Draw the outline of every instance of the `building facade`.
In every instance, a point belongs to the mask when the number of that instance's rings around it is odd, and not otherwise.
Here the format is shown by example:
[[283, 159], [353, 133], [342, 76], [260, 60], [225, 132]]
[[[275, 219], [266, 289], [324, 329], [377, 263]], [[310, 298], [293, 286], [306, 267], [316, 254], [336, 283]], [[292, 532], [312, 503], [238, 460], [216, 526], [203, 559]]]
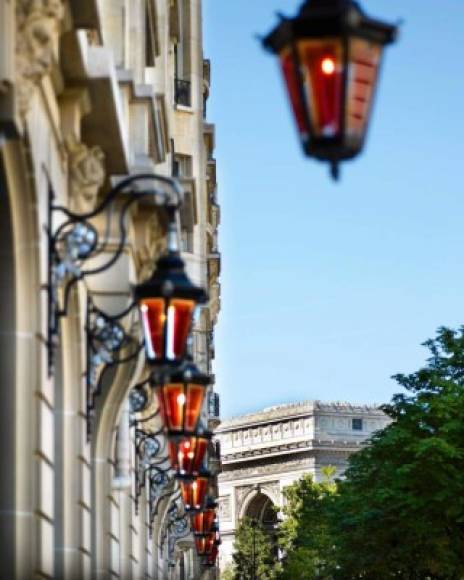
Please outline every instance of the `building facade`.
[[[193, 357], [203, 372], [211, 372], [214, 326], [220, 309], [218, 222], [213, 126], [205, 120], [210, 81], [210, 62], [203, 57], [201, 0], [0, 0], [0, 250], [2, 257], [0, 324], [0, 431], [2, 435], [2, 475], [0, 479], [1, 578], [25, 580], [33, 578], [199, 578], [209, 574], [199, 564], [173, 478], [163, 478], [166, 462], [164, 434], [160, 433], [155, 402], [137, 414], [131, 404], [136, 394], [152, 395], [145, 385], [147, 373], [138, 318], [130, 308], [133, 286], [151, 274], [156, 258], [165, 248], [167, 216], [163, 206], [146, 197], [127, 206], [124, 189], [103, 214], [92, 215], [110, 190], [129, 176], [154, 174], [177, 177], [185, 190], [177, 222], [182, 253], [191, 280], [209, 290], [209, 302], [196, 315], [191, 348]], [[156, 434], [157, 478], [149, 479], [140, 454], [141, 434], [149, 429]], [[218, 423], [218, 399], [211, 386], [203, 419], [211, 425]], [[77, 228], [66, 225], [67, 211], [91, 217]], [[117, 251], [121, 256], [103, 271]], [[123, 228], [117, 218], [125, 211]]]
[[277, 514], [274, 508], [282, 505], [284, 488], [306, 473], [311, 473], [316, 481], [320, 479], [322, 467], [333, 466], [336, 470], [335, 478], [342, 475], [350, 455], [358, 450], [374, 432], [386, 426], [391, 420], [376, 406], [359, 406], [342, 403], [324, 403], [317, 401], [272, 407], [256, 413], [241, 416], [223, 421], [216, 434], [221, 448], [222, 472], [219, 476], [219, 509], [222, 543], [220, 557], [220, 566], [223, 570], [232, 560], [235, 531], [241, 518], [248, 516], [260, 521], [269, 531], [273, 530], [277, 522]]

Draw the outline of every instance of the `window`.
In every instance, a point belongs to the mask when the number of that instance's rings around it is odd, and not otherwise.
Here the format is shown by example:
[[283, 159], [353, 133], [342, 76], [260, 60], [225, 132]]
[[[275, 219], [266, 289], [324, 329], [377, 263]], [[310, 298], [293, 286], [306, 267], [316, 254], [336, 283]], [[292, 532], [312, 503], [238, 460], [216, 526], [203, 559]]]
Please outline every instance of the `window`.
[[168, 131], [164, 101], [164, 97], [161, 95], [157, 95], [154, 102], [153, 119], [154, 130], [150, 132], [150, 151], [156, 162], [160, 163], [166, 160], [166, 155], [169, 151]]
[[352, 421], [352, 430], [358, 431], [362, 431], [363, 429], [363, 420], [359, 418], [353, 418]]
[[155, 57], [159, 55], [160, 53], [157, 30], [156, 0], [146, 0], [146, 17], [145, 21], [146, 25], [146, 67], [153, 67], [155, 64]]
[[173, 167], [173, 176], [175, 177], [188, 178], [192, 177], [192, 157], [188, 155], [178, 154], [174, 154]]
[[177, 0], [178, 22], [178, 38], [174, 48], [175, 66], [175, 75], [174, 98], [176, 104], [191, 107], [191, 82], [190, 78], [191, 74], [191, 25], [190, 0]]

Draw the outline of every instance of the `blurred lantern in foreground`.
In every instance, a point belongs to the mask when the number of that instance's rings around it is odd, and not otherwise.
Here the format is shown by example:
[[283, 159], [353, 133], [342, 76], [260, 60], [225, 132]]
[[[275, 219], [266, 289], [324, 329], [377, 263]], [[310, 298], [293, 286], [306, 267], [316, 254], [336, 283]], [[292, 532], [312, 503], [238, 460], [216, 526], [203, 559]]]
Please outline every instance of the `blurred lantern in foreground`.
[[182, 366], [175, 372], [169, 375], [167, 379], [162, 375], [158, 377], [154, 374], [152, 382], [157, 394], [161, 415], [169, 438], [184, 438], [196, 433], [207, 386], [210, 382], [209, 376], [201, 373], [193, 363], [189, 362]]
[[188, 477], [198, 474], [201, 468], [209, 442], [212, 435], [210, 431], [202, 434], [194, 435], [184, 438], [174, 438], [169, 441], [169, 453], [171, 466], [176, 472], [179, 477]]
[[189, 512], [201, 511], [205, 505], [205, 500], [208, 489], [210, 473], [204, 470], [203, 469], [199, 474], [191, 479], [181, 479], [180, 484], [182, 497], [186, 511]]
[[134, 294], [139, 306], [145, 341], [146, 353], [148, 361], [153, 364], [163, 364], [181, 362], [185, 354], [187, 340], [190, 330], [195, 306], [206, 301], [207, 296], [203, 289], [194, 285], [187, 276], [185, 272], [184, 262], [177, 251], [170, 250], [158, 260], [154, 273], [148, 280], [136, 286]]
[[307, 155], [330, 163], [333, 178], [338, 178], [338, 162], [355, 157], [362, 150], [368, 126], [384, 46], [395, 41], [397, 31], [396, 27], [368, 17], [355, 0], [307, 0], [302, 6], [298, 15], [292, 19], [283, 17], [278, 25], [263, 41], [264, 46], [278, 56], [304, 151]]

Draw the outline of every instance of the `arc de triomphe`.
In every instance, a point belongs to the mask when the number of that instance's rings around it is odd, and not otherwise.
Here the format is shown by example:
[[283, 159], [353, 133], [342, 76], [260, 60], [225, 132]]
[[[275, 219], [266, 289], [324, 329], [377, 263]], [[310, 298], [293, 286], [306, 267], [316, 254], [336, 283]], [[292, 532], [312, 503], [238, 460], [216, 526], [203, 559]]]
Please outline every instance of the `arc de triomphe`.
[[357, 406], [346, 403], [323, 403], [316, 400], [301, 403], [272, 407], [259, 412], [224, 420], [217, 432], [217, 438], [220, 442], [223, 470], [219, 477], [219, 510], [222, 541], [220, 565], [222, 570], [232, 558], [234, 536], [239, 520], [246, 515], [256, 518], [271, 530], [277, 519], [273, 506], [282, 506], [282, 490], [305, 473], [311, 473], [317, 481], [320, 477], [322, 467], [331, 465], [337, 470], [336, 476], [341, 476], [346, 466], [348, 456], [360, 448], [365, 440], [375, 431], [389, 424], [389, 418], [376, 406]]

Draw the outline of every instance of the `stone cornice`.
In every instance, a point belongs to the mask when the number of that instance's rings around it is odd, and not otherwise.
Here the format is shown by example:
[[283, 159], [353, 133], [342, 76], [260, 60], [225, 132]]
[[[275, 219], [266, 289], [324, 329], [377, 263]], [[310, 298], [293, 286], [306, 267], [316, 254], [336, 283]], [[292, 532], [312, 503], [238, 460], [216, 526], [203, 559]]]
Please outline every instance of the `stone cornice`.
[[380, 417], [384, 416], [383, 411], [376, 405], [354, 405], [349, 403], [335, 402], [323, 402], [315, 400], [271, 407], [258, 412], [230, 418], [223, 421], [218, 433], [223, 433], [234, 430], [238, 428], [242, 429], [248, 427], [271, 423], [279, 422], [285, 419], [289, 419], [298, 418], [314, 414], [319, 412], [337, 415], [344, 413], [358, 415], [376, 415]]

